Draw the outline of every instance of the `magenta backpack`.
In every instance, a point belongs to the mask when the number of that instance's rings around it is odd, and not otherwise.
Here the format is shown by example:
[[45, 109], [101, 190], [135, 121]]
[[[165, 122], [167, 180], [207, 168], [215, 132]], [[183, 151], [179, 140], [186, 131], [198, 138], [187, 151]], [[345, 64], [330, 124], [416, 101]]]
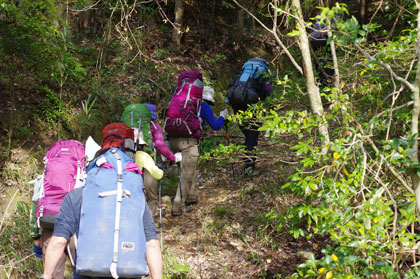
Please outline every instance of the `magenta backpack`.
[[169, 103], [167, 117], [165, 121], [164, 128], [169, 136], [178, 137], [193, 137], [198, 139], [201, 137], [200, 108], [202, 100], [203, 82], [202, 74], [197, 71], [185, 71], [180, 74], [178, 78], [177, 86], [174, 92], [171, 102]]
[[36, 217], [40, 217], [40, 223], [42, 227], [50, 227], [47, 225], [43, 224], [43, 219], [52, 226], [56, 218], [47, 218], [57, 216], [62, 202], [66, 194], [77, 186], [76, 184], [80, 183], [85, 164], [85, 148], [80, 142], [73, 140], [62, 140], [56, 142], [50, 146], [44, 158], [45, 169], [44, 170], [44, 195], [39, 201], [37, 206]]

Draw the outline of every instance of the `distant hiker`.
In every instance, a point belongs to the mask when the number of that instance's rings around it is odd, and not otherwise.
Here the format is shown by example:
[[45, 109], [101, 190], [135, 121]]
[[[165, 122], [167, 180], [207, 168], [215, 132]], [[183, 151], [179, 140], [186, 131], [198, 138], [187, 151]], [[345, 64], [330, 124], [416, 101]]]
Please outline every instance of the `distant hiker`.
[[[313, 61], [316, 72], [317, 78], [317, 82], [321, 88], [325, 87], [331, 84], [334, 74], [334, 69], [328, 64], [332, 64], [331, 60], [332, 58], [330, 52], [328, 41], [328, 28], [326, 22], [328, 18], [321, 19], [322, 11], [319, 11], [316, 17], [312, 22], [312, 26], [310, 26], [310, 30], [308, 38], [311, 47], [314, 52], [312, 56], [314, 61]], [[331, 20], [331, 24], [335, 23], [337, 19], [344, 17], [342, 14], [338, 14]]]
[[[139, 151], [143, 151], [153, 156], [156, 150], [157, 151], [170, 162], [179, 162], [182, 160], [182, 156], [180, 152], [173, 154], [166, 145], [163, 136], [162, 129], [156, 120], [157, 118], [155, 105], [151, 104], [132, 104], [125, 107], [122, 117], [122, 121], [126, 124], [134, 129], [135, 141], [137, 150], [135, 160], [142, 167], [144, 162], [140, 163], [139, 160], [146, 161], [150, 161], [144, 154]], [[158, 179], [162, 179], [151, 174], [152, 170], [145, 167], [143, 174], [144, 185], [146, 192], [146, 198], [149, 208], [153, 215], [158, 203]]]
[[[224, 120], [228, 114], [227, 110], [220, 111], [220, 117], [216, 120], [212, 110], [208, 104], [214, 103], [214, 90], [209, 87], [204, 87], [202, 76], [201, 72], [193, 71], [185, 71], [179, 75], [176, 87], [171, 101], [168, 107], [168, 113], [164, 127], [169, 136], [169, 142], [171, 150], [175, 152], [181, 152], [183, 160], [180, 165], [181, 181], [181, 190], [178, 186], [171, 213], [173, 217], [182, 215], [184, 207], [198, 202], [198, 197], [195, 191], [196, 175], [196, 171], [199, 154], [198, 146], [202, 131], [202, 123], [207, 122], [213, 129], [217, 130], [223, 128]], [[205, 102], [202, 101], [205, 97]], [[205, 89], [203, 93], [203, 86]]]
[[[273, 88], [269, 81], [265, 78], [263, 78], [263, 73], [268, 70], [268, 64], [264, 59], [258, 58], [251, 58], [242, 67], [242, 72], [235, 76], [233, 80], [230, 82], [227, 94], [226, 102], [230, 104], [235, 114], [240, 110], [244, 111], [248, 109], [248, 106], [257, 103], [258, 101], [266, 99], [272, 92]], [[259, 131], [258, 130], [261, 124], [254, 121], [250, 121], [239, 126], [245, 137], [245, 144], [248, 152], [245, 161], [245, 174], [251, 176], [258, 175], [259, 171], [255, 168], [256, 156], [252, 154], [258, 144]]]
[[149, 209], [145, 201], [139, 167], [123, 152], [116, 148], [111, 148], [89, 165], [86, 185], [82, 188], [75, 189], [66, 195], [57, 218], [52, 238], [46, 252], [43, 279], [53, 278], [52, 275], [57, 266], [59, 257], [63, 252], [70, 238], [74, 233], [77, 237], [77, 247], [76, 268], [72, 278], [83, 279], [100, 277], [104, 278], [138, 278], [147, 274], [153, 279], [162, 279], [162, 257], [155, 225]]

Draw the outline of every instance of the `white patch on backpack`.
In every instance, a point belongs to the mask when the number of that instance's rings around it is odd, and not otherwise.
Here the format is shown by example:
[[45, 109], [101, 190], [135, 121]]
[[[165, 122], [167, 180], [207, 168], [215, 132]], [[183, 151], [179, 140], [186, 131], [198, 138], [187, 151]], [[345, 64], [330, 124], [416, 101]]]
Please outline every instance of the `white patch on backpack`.
[[135, 247], [135, 246], [134, 242], [122, 242], [121, 249], [124, 250], [129, 250], [134, 251]]

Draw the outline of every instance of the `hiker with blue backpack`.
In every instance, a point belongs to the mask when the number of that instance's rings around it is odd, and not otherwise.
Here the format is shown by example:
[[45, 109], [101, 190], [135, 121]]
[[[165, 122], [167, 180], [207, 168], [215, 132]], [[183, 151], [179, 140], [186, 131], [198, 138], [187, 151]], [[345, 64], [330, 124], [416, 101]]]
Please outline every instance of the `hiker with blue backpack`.
[[151, 213], [146, 203], [141, 176], [141, 171], [138, 165], [119, 148], [113, 147], [99, 156], [89, 165], [85, 186], [73, 190], [65, 196], [56, 220], [53, 234], [46, 252], [43, 279], [50, 279], [71, 236], [75, 234], [77, 242], [75, 269], [73, 276], [74, 279], [103, 278], [137, 278], [149, 274], [151, 279], [162, 279], [162, 257], [156, 229]]
[[[227, 92], [226, 102], [231, 106], [235, 114], [241, 111], [245, 111], [252, 105], [267, 98], [272, 93], [273, 88], [269, 80], [263, 77], [263, 74], [267, 71], [269, 71], [267, 61], [261, 58], [250, 58], [242, 67], [242, 72], [235, 76], [229, 84], [229, 88]], [[245, 145], [247, 151], [245, 161], [245, 174], [249, 176], [254, 176], [259, 174], [259, 171], [255, 168], [256, 164], [256, 157], [254, 153], [258, 143], [258, 138], [260, 133], [258, 130], [261, 125], [262, 124], [255, 121], [249, 121], [239, 126], [245, 137]]]
[[173, 152], [181, 152], [182, 156], [182, 161], [178, 164], [180, 180], [180, 184], [173, 202], [173, 206], [171, 212], [171, 216], [179, 216], [186, 212], [186, 206], [198, 203], [198, 197], [195, 191], [196, 177], [196, 171], [199, 154], [199, 142], [202, 132], [202, 126], [206, 121], [212, 129], [217, 130], [222, 129], [224, 125], [224, 120], [228, 114], [227, 109], [220, 111], [220, 117], [216, 119], [210, 106], [214, 101], [214, 89], [204, 86], [202, 74], [197, 71], [185, 71], [180, 74], [178, 78], [177, 85], [174, 91], [172, 99], [168, 107], [168, 112], [164, 127], [169, 137], [169, 143], [170, 147]]

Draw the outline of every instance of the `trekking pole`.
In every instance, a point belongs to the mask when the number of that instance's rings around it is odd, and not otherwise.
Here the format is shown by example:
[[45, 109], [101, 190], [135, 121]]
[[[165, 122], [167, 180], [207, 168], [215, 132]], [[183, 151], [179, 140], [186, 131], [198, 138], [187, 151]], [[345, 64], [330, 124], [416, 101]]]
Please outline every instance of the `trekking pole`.
[[184, 219], [184, 208], [183, 195], [182, 190], [181, 177], [181, 173], [180, 162], [177, 162], [178, 172], [179, 182], [179, 186], [181, 201], [182, 205], [181, 206], [182, 224], [182, 234], [186, 234]]
[[[225, 131], [226, 129], [226, 134], [227, 142], [229, 146], [231, 145], [230, 140], [228, 129], [228, 125], [226, 120], [224, 123]], [[233, 164], [231, 164], [232, 173], [233, 179], [233, 183], [236, 184], [235, 174]]]
[[[158, 198], [159, 216], [159, 223], [160, 237], [160, 241], [161, 251], [163, 251], [163, 231], [162, 212], [162, 207], [161, 188], [161, 181], [159, 178], [158, 183]], [[157, 154], [156, 147], [154, 147], [154, 158], [155, 166], [157, 163]], [[163, 166], [161, 168], [163, 171]]]

